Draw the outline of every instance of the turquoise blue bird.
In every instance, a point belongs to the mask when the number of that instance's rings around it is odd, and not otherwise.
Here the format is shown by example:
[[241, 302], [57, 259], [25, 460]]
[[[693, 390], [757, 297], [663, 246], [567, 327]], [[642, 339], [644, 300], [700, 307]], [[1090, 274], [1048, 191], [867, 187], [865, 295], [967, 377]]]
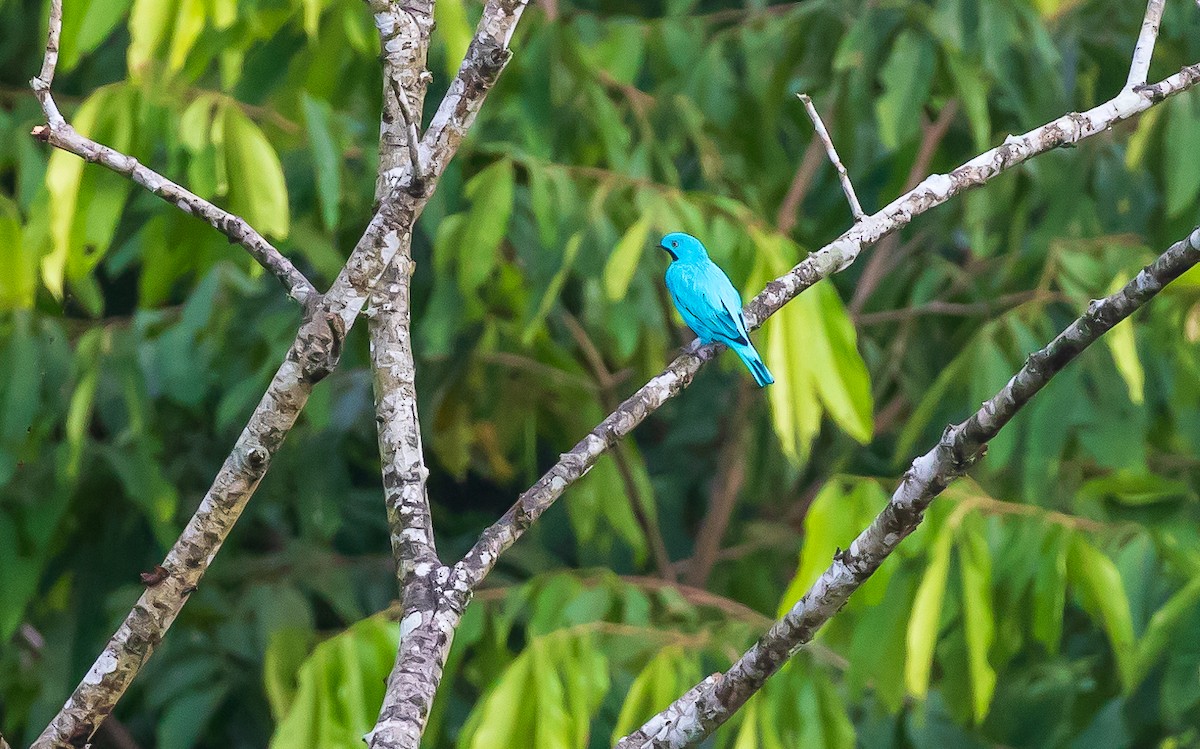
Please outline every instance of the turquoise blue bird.
[[703, 344], [718, 342], [724, 344], [735, 352], [749, 370], [759, 386], [763, 387], [774, 382], [772, 375], [751, 342], [742, 313], [741, 297], [724, 272], [710, 259], [704, 246], [700, 240], [686, 233], [677, 232], [664, 235], [658, 246], [673, 258], [666, 271], [665, 282], [675, 306], [688, 326], [694, 331]]

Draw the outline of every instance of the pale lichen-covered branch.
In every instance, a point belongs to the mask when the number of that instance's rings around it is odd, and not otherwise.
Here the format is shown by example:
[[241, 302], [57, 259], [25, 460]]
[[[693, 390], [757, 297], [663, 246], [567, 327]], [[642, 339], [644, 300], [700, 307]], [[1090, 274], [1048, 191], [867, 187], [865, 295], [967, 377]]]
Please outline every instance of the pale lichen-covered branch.
[[1172, 246], [1117, 293], [1089, 304], [1087, 311], [1046, 346], [1033, 354], [1007, 385], [964, 422], [948, 427], [936, 447], [914, 460], [885, 508], [846, 550], [835, 555], [830, 566], [782, 619], [778, 620], [728, 671], [701, 684], [617, 744], [618, 749], [680, 749], [697, 744], [734, 714], [801, 646], [810, 641], [820, 627], [837, 613], [851, 596], [920, 523], [929, 504], [950, 482], [959, 477], [986, 452], [986, 445], [1055, 375], [1096, 340], [1148, 302], [1169, 283], [1200, 262], [1200, 227]]

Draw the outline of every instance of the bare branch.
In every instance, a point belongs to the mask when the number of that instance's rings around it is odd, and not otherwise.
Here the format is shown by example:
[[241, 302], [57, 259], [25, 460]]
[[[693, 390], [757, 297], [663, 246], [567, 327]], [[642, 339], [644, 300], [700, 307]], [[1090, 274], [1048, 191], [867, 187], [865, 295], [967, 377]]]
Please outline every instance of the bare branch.
[[986, 451], [986, 445], [1057, 373], [1106, 332], [1144, 305], [1169, 283], [1200, 262], [1200, 227], [1171, 247], [1118, 292], [1089, 304], [1087, 311], [1045, 347], [1029, 356], [1025, 364], [1006, 386], [963, 423], [948, 427], [936, 447], [914, 461], [886, 507], [846, 550], [835, 555], [832, 564], [783, 618], [779, 620], [724, 675], [704, 681], [637, 731], [618, 742], [617, 749], [682, 748], [700, 742], [739, 709], [801, 646], [810, 641], [820, 627], [838, 612], [852, 594], [920, 523], [929, 504], [948, 484], [965, 473]]
[[1159, 31], [1165, 0], [1149, 0], [1137, 42], [1134, 49], [1126, 85], [1126, 89], [1132, 89], [1146, 83], [1156, 41]]
[[[932, 175], [879, 211], [856, 223], [852, 228], [772, 282], [746, 305], [743, 316], [752, 330], [814, 283], [851, 265], [864, 248], [910, 223], [912, 219], [966, 190], [986, 184], [997, 175], [1037, 155], [1081, 141], [1143, 111], [1159, 101], [1200, 84], [1200, 64], [1187, 67], [1156, 85], [1119, 93], [1117, 97], [1086, 112], [1068, 114], [1020, 136], [1010, 136], [1001, 146], [988, 150], [947, 174]], [[549, 469], [498, 521], [484, 531], [467, 555], [456, 566], [475, 585], [488, 573], [496, 561], [561, 494], [592, 467], [598, 458], [664, 403], [688, 385], [703, 364], [714, 357], [720, 348], [711, 345], [689, 350], [676, 358], [666, 369], [634, 393]]]
[[228, 237], [230, 242], [242, 245], [260, 265], [277, 277], [292, 298], [303, 305], [310, 305], [319, 295], [314, 286], [293, 264], [244, 220], [217, 207], [177, 184], [139, 163], [136, 159], [82, 136], [62, 117], [52, 96], [51, 85], [57, 62], [62, 20], [61, 0], [52, 0], [46, 50], [41, 73], [30, 82], [47, 119], [47, 125], [35, 127], [31, 133], [34, 137], [55, 147], [78, 156], [91, 163], [98, 163], [124, 176], [187, 213], [198, 217]]
[[847, 171], [838, 154], [830, 136], [811, 99], [807, 94], [802, 93], [797, 96], [803, 103], [809, 116], [813, 123], [816, 135], [824, 145], [827, 154], [837, 173], [844, 194], [850, 206], [855, 222], [862, 221], [864, 214], [855, 192]]

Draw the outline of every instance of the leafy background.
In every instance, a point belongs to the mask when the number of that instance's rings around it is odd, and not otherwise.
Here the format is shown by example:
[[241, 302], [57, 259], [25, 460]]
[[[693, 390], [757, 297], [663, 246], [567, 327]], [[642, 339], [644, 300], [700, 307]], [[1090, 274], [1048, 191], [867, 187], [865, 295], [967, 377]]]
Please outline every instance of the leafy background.
[[[560, 0], [532, 6], [514, 43], [517, 53], [418, 226], [414, 302], [420, 393], [439, 548], [453, 560], [531, 481], [689, 338], [664, 300], [655, 235], [678, 228], [700, 235], [746, 294], [849, 226], [832, 169], [821, 161], [807, 186], [795, 177], [813, 138], [795, 92], [813, 94], [870, 211], [929, 170], [945, 170], [1013, 133], [1103, 101], [1121, 87], [1142, 11], [1139, 3], [1063, 0], [833, 2]], [[880, 508], [909, 460], [989, 394], [1092, 298], [1105, 294], [1200, 219], [1200, 100], [1190, 93], [1070, 150], [1048, 154], [925, 216], [786, 308], [756, 336], [778, 382], [763, 393], [725, 356], [567, 494], [506, 557], [467, 612], [425, 742], [429, 747], [603, 747], [708, 673], [725, 668]], [[1189, 275], [1065, 372], [991, 445], [987, 460], [937, 502], [927, 521], [829, 627], [709, 743], [721, 747], [1184, 747], [1200, 745], [1200, 537], [1196, 493], [1200, 427], [1200, 276]], [[0, 730], [27, 743], [63, 702], [194, 508], [290, 341], [300, 315], [272, 280], [215, 232], [106, 171], [44, 148], [26, 135], [41, 116], [24, 83], [38, 67], [46, 7], [36, 0], [0, 0], [0, 642]], [[398, 632], [386, 615], [395, 593], [379, 484], [365, 334], [357, 327], [340, 369], [320, 386], [233, 535], [160, 649], [98, 737], [96, 747], [358, 747], [376, 712]], [[361, 0], [66, 0], [58, 100], [79, 130], [123, 150], [250, 220], [324, 288], [370, 215], [380, 90], [375, 32]], [[464, 52], [478, 4], [440, 0], [430, 64], [435, 102]], [[1196, 8], [1168, 2], [1151, 78], [1200, 59]], [[712, 568], [694, 557], [713, 505], [737, 501]]]

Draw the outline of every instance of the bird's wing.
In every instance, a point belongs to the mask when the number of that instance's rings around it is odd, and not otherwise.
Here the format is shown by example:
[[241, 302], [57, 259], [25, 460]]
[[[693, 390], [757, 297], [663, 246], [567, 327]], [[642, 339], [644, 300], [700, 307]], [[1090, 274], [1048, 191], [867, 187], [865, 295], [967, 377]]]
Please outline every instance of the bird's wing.
[[702, 323], [715, 338], [736, 343], [747, 343], [748, 339], [741, 313], [740, 297], [728, 278], [718, 266], [710, 262], [695, 274], [690, 274], [688, 289], [691, 293], [679, 300], [688, 313]]

